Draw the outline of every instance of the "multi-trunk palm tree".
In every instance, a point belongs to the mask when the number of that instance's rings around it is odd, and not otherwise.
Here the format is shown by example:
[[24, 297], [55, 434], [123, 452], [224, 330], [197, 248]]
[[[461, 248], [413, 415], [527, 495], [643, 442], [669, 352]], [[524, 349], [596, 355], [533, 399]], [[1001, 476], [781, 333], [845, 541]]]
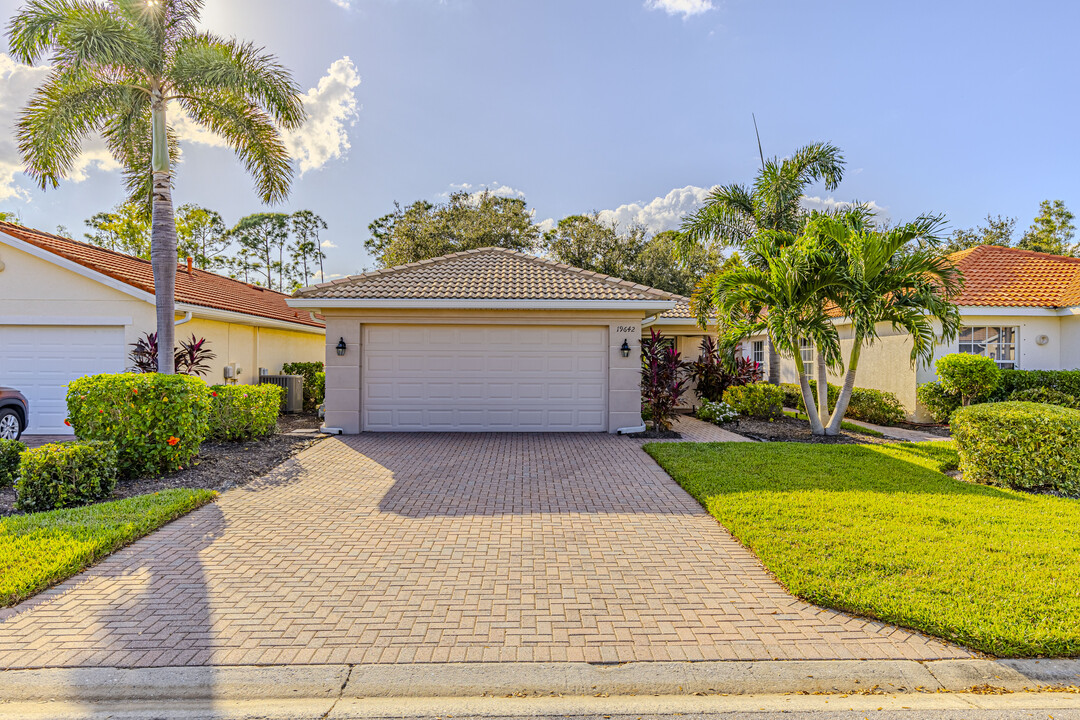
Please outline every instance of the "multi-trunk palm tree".
[[[959, 313], [952, 301], [962, 286], [962, 274], [933, 248], [940, 240], [941, 218], [929, 215], [891, 229], [877, 229], [865, 208], [859, 206], [838, 215], [812, 213], [800, 234], [764, 230], [742, 244], [747, 264], [707, 278], [693, 298], [693, 306], [700, 322], [716, 313], [721, 321], [721, 344], [731, 349], [748, 337], [765, 332], [781, 355], [794, 358], [804, 404], [814, 434], [837, 435], [851, 397], [862, 349], [878, 340], [880, 324], [911, 337], [911, 364], [930, 362], [937, 342], [954, 338], [959, 328]], [[800, 346], [808, 339], [818, 350], [818, 400], [814, 400]], [[827, 371], [844, 372], [844, 381], [831, 414], [828, 410]], [[852, 345], [845, 367], [837, 323], [851, 325]]]
[[288, 70], [262, 48], [197, 29], [202, 0], [33, 0], [18, 12], [9, 25], [9, 49], [18, 60], [31, 64], [47, 59], [52, 69], [19, 117], [17, 129], [19, 147], [29, 174], [43, 187], [55, 186], [71, 171], [86, 138], [99, 133], [124, 171], [131, 199], [142, 204], [151, 217], [151, 256], [155, 285], [160, 373], [173, 373], [177, 241], [172, 199], [172, 163], [177, 159], [178, 141], [169, 122], [169, 111], [178, 107], [196, 124], [226, 140], [253, 176], [263, 203], [285, 199], [293, 176], [281, 130], [298, 128], [305, 119], [299, 89]]
[[[793, 236], [798, 233], [807, 218], [799, 203], [806, 188], [814, 182], [823, 181], [827, 190], [834, 190], [842, 179], [845, 161], [839, 149], [828, 143], [815, 143], [800, 148], [788, 158], [763, 160], [762, 169], [751, 187], [738, 184], [721, 185], [713, 189], [702, 207], [686, 218], [681, 227], [683, 241], [687, 246], [702, 245], [733, 248], [740, 251], [748, 250], [747, 246], [762, 231], [779, 231]], [[780, 384], [780, 367], [778, 350], [770, 339], [768, 377], [770, 383]], [[747, 261], [751, 266], [754, 261], [751, 256]]]

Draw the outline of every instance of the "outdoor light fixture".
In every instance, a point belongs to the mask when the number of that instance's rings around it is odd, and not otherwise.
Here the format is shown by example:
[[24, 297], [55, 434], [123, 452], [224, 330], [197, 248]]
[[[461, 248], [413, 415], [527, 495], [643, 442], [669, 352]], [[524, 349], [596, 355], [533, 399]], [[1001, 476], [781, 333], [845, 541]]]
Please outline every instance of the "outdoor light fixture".
[[336, 346], [337, 356], [344, 356], [346, 352], [347, 346], [345, 341], [342, 336]]
[[626, 338], [624, 341], [620, 349], [623, 358], [629, 357], [631, 349]]

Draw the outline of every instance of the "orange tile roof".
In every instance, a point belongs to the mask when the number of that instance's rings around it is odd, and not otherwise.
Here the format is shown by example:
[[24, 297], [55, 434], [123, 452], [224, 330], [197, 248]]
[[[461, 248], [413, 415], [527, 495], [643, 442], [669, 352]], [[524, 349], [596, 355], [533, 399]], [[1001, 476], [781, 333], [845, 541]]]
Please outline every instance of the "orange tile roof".
[[677, 300], [680, 296], [624, 280], [506, 249], [490, 247], [462, 252], [340, 279], [298, 290], [296, 297], [308, 299], [418, 299], [535, 300], [593, 300], [664, 301]]
[[964, 274], [965, 283], [962, 293], [953, 301], [960, 306], [1036, 307], [1067, 307], [1080, 305], [1080, 259], [1003, 247], [981, 245], [973, 248], [955, 253], [949, 257]]
[[[324, 322], [312, 319], [308, 313], [289, 307], [286, 302], [288, 295], [198, 269], [189, 274], [183, 264], [177, 271], [175, 298], [177, 302], [238, 313], [311, 327], [324, 328]], [[145, 260], [78, 241], [0, 221], [0, 232], [148, 293], [155, 292], [151, 264]]]

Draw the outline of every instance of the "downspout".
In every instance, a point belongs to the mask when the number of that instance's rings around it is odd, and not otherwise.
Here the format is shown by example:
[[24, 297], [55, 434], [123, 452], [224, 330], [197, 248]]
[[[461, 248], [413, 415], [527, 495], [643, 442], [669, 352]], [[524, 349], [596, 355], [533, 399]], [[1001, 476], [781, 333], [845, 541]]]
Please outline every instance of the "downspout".
[[648, 327], [656, 322], [660, 315], [660, 313], [656, 313], [643, 319], [641, 325], [642, 329]]
[[180, 320], [174, 322], [174, 326], [179, 326], [191, 321], [193, 318], [193, 311], [186, 311], [184, 317]]

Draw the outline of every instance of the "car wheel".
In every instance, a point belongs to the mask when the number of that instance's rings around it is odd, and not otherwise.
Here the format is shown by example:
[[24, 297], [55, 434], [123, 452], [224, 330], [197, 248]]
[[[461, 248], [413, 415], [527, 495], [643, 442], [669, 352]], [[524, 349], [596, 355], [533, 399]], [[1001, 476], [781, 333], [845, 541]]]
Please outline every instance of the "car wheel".
[[19, 415], [15, 410], [9, 409], [4, 409], [0, 411], [0, 439], [18, 440], [22, 433], [23, 429], [22, 423]]

